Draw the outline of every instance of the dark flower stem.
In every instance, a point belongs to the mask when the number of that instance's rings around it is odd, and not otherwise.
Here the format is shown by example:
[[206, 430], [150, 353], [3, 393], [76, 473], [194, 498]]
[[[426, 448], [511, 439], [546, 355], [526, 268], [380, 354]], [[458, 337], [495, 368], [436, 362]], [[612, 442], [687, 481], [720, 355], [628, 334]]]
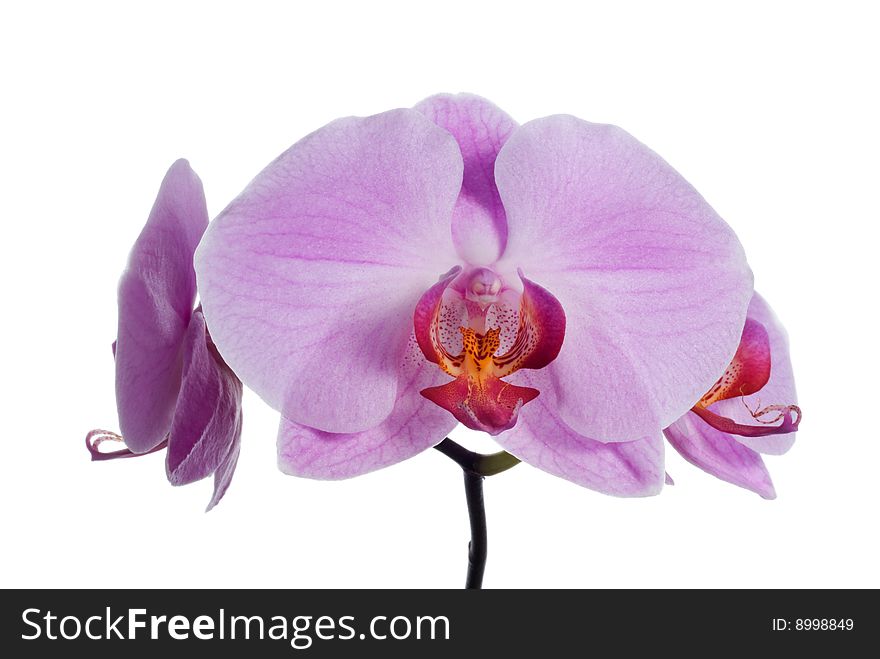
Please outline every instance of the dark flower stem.
[[464, 476], [465, 492], [471, 530], [471, 538], [468, 548], [468, 568], [465, 588], [470, 589], [481, 589], [487, 557], [487, 527], [483, 491], [483, 477], [497, 474], [511, 468], [521, 461], [504, 451], [487, 455], [472, 452], [447, 438], [435, 447], [439, 451], [454, 461], [462, 468]]
[[483, 476], [464, 470], [465, 493], [470, 521], [471, 537], [468, 547], [468, 568], [465, 589], [481, 589], [487, 557], [487, 527], [484, 503]]

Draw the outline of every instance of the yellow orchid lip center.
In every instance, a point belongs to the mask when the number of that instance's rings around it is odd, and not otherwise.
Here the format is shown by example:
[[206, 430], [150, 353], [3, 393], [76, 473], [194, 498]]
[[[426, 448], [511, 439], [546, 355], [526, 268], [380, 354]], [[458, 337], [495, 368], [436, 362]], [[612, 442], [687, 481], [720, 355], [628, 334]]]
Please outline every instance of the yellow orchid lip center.
[[485, 334], [479, 334], [472, 328], [459, 327], [462, 336], [463, 350], [465, 357], [465, 372], [474, 372], [487, 371], [492, 362], [492, 358], [500, 346], [500, 328], [489, 329]]
[[459, 326], [462, 342], [462, 351], [454, 357], [438, 342], [436, 347], [441, 356], [439, 366], [445, 372], [455, 377], [465, 374], [469, 377], [481, 380], [494, 373], [493, 357], [500, 346], [500, 328], [489, 329], [485, 334], [477, 332], [474, 328]]

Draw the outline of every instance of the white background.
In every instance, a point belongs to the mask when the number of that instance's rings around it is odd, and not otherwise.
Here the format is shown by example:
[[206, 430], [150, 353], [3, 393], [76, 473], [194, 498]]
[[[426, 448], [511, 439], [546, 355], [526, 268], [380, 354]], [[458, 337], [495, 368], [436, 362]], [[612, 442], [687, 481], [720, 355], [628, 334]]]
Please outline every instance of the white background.
[[[788, 456], [767, 458], [780, 498], [772, 502], [714, 479], [669, 452], [667, 465], [677, 484], [652, 499], [620, 500], [599, 495], [524, 465], [486, 481], [490, 542], [486, 587], [878, 587], [877, 476], [880, 454], [878, 426], [877, 263], [880, 176], [877, 24], [870, 3], [631, 3], [329, 2], [316, 3], [18, 3], [0, 16], [0, 184], [2, 191], [2, 473], [0, 477], [0, 586], [185, 587], [459, 587], [463, 582], [468, 531], [460, 473], [435, 450], [388, 469], [346, 482], [316, 482], [284, 476], [274, 467], [277, 414], [248, 392], [240, 466], [225, 500], [210, 515], [202, 512], [212, 489], [208, 481], [177, 489], [167, 485], [162, 456], [92, 464], [82, 443], [86, 430], [116, 426], [111, 343], [116, 333], [116, 282], [169, 164], [186, 156], [204, 181], [210, 212], [215, 215], [271, 159], [296, 140], [340, 115], [365, 115], [415, 103], [436, 91], [470, 91], [490, 98], [520, 121], [560, 112], [620, 125], [664, 156], [690, 180], [740, 235], [762, 291], [789, 329], [804, 419], [798, 441]], [[492, 451], [490, 438], [456, 431], [473, 448]]]

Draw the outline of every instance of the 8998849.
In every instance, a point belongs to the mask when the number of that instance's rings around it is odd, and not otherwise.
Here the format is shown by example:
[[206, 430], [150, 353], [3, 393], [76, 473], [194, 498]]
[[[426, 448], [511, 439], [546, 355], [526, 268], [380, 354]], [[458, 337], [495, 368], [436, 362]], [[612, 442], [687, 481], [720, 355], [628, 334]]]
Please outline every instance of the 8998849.
[[772, 631], [852, 631], [854, 628], [854, 620], [851, 618], [799, 618], [793, 619], [775, 618], [772, 622]]

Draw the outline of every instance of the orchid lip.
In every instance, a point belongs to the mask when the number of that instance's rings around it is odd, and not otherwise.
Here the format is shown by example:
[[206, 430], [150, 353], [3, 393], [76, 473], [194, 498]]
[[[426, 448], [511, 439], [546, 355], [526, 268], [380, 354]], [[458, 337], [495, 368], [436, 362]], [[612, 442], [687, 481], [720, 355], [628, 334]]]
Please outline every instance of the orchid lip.
[[[802, 417], [801, 409], [795, 405], [773, 405], [753, 410], [746, 405], [753, 418], [759, 423], [764, 425], [752, 426], [738, 423], [731, 419], [714, 413], [704, 407], [697, 405], [691, 410], [713, 428], [726, 433], [748, 437], [761, 437], [778, 434], [784, 434], [796, 432]], [[760, 418], [776, 411], [776, 416], [771, 419], [765, 420]], [[771, 425], [780, 421], [780, 425]]]
[[92, 461], [102, 461], [125, 458], [140, 457], [152, 453], [157, 452], [167, 447], [168, 442], [167, 437], [157, 445], [151, 449], [143, 453], [136, 453], [127, 448], [115, 451], [110, 451], [104, 452], [99, 449], [100, 445], [107, 441], [118, 442], [124, 442], [123, 437], [117, 433], [111, 431], [99, 429], [96, 429], [89, 432], [85, 439], [86, 446], [90, 453]]
[[554, 359], [561, 348], [565, 327], [564, 313], [558, 301], [547, 291], [528, 280], [519, 272], [523, 292], [508, 284], [500, 274], [490, 268], [480, 267], [451, 272], [423, 295], [416, 308], [414, 319], [417, 341], [425, 357], [455, 379], [447, 384], [422, 390], [421, 395], [452, 413], [455, 418], [468, 427], [495, 435], [514, 426], [521, 408], [540, 394], [537, 389], [518, 386], [501, 380], [522, 368], [541, 368]]
[[[725, 372], [691, 410], [712, 427], [722, 432], [745, 437], [759, 437], [796, 432], [802, 416], [800, 408], [796, 405], [773, 404], [762, 407], [759, 400], [752, 410], [744, 397], [760, 392], [770, 379], [771, 363], [769, 336], [766, 328], [756, 320], [747, 317], [738, 349]], [[741, 398], [744, 405], [758, 425], [743, 424], [709, 410], [710, 404], [737, 397]]]

